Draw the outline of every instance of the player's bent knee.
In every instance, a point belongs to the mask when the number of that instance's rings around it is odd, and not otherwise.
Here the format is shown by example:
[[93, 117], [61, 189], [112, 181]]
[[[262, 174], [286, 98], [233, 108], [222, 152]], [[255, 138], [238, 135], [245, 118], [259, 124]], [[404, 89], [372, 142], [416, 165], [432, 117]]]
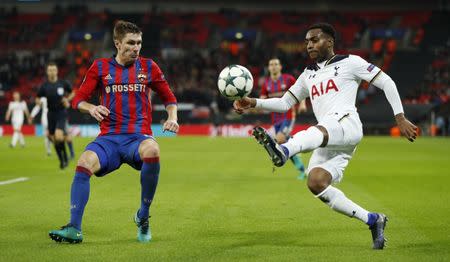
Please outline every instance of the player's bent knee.
[[139, 148], [139, 153], [141, 158], [158, 157], [159, 157], [160, 152], [158, 144], [154, 140], [150, 139], [147, 139], [142, 142]]
[[77, 165], [87, 169], [92, 173], [94, 173], [100, 170], [100, 164], [99, 159], [96, 153], [88, 150], [88, 151], [83, 152], [83, 153], [78, 160]]
[[277, 143], [281, 144], [285, 143], [287, 139], [286, 140], [286, 136], [282, 133], [277, 133], [276, 135], [276, 139]]
[[311, 192], [316, 195], [320, 193], [328, 187], [331, 183], [331, 174], [330, 174], [325, 170], [321, 168], [314, 168], [309, 172], [307, 184], [308, 187]]

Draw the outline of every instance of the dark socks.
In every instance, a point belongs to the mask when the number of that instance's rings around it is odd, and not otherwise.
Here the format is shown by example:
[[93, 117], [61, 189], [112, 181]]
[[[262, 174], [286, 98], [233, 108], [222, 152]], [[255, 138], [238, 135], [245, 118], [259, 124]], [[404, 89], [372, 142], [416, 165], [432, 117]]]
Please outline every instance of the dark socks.
[[159, 157], [155, 157], [151, 158], [144, 158], [142, 167], [141, 172], [141, 206], [139, 210], [138, 217], [144, 219], [149, 217], [149, 209], [154, 197], [158, 182], [160, 169]]
[[70, 222], [73, 226], [79, 230], [81, 230], [82, 217], [84, 212], [84, 210], [89, 198], [90, 188], [90, 178], [92, 174], [89, 170], [81, 166], [77, 166], [76, 170], [71, 189], [71, 204], [70, 208], [71, 216]]

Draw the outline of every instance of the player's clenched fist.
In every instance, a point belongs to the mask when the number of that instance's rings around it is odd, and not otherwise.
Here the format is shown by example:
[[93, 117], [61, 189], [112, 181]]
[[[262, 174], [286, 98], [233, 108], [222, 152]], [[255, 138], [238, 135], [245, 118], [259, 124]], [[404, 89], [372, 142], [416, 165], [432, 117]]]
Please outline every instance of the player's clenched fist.
[[105, 107], [101, 105], [97, 105], [99, 106], [95, 106], [90, 109], [89, 110], [90, 115], [96, 119], [97, 121], [101, 122], [104, 118], [105, 117], [109, 115], [110, 111]]
[[167, 120], [163, 125], [163, 130], [165, 131], [169, 131], [175, 133], [177, 133], [179, 129], [179, 127], [178, 123], [174, 120]]

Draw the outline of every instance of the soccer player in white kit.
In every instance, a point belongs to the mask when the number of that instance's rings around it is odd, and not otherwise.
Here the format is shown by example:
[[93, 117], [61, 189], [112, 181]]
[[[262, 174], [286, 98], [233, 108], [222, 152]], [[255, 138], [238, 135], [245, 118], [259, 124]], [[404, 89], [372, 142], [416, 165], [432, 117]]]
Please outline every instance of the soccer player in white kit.
[[29, 112], [25, 101], [21, 101], [20, 95], [17, 91], [13, 93], [13, 101], [10, 102], [6, 113], [6, 121], [9, 121], [11, 118], [11, 122], [14, 131], [11, 142], [10, 147], [14, 148], [18, 141], [23, 148], [25, 146], [25, 142], [24, 137], [21, 130], [24, 120], [24, 113], [26, 116], [28, 121], [31, 125], [31, 121]]
[[31, 112], [31, 116], [33, 120], [42, 108], [41, 117], [41, 124], [44, 135], [44, 142], [47, 154], [48, 155], [52, 154], [51, 153], [51, 142], [48, 136], [49, 136], [48, 129], [48, 121], [47, 116], [48, 110], [47, 101], [46, 97], [42, 97], [41, 99], [40, 97], [40, 103], [36, 103]]
[[334, 55], [335, 30], [330, 24], [320, 23], [311, 26], [308, 30], [305, 38], [307, 51], [310, 57], [316, 63], [307, 67], [294, 84], [281, 98], [262, 99], [244, 98], [234, 102], [234, 108], [240, 114], [246, 109], [253, 107], [276, 112], [284, 112], [305, 98], [310, 97], [314, 113], [317, 119], [318, 124], [296, 134], [284, 144], [280, 145], [261, 127], [255, 127], [253, 134], [257, 140], [261, 143], [269, 154], [275, 166], [282, 166], [291, 156], [301, 152], [313, 151], [307, 171], [308, 175], [307, 185], [311, 192], [334, 210], [350, 217], [354, 217], [366, 223], [371, 231], [374, 249], [383, 249], [385, 244], [384, 229], [388, 218], [383, 214], [370, 212], [355, 203], [345, 196], [343, 192], [331, 184], [341, 181], [345, 169], [363, 135], [362, 126], [355, 105], [357, 90], [362, 79], [367, 81], [383, 90], [387, 99], [393, 110], [397, 124], [402, 134], [412, 142], [417, 136], [417, 127], [405, 118], [401, 101], [395, 84], [391, 78], [374, 65], [355, 55]]

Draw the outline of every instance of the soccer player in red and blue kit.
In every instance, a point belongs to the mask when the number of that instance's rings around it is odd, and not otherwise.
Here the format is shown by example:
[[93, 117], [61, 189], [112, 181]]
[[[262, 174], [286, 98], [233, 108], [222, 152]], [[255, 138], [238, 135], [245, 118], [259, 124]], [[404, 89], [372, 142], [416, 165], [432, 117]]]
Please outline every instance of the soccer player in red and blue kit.
[[[287, 90], [295, 83], [296, 79], [291, 75], [282, 73], [282, 66], [280, 60], [277, 58], [270, 58], [268, 65], [269, 76], [264, 81], [261, 89], [260, 98], [264, 99], [265, 98], [282, 97]], [[284, 143], [289, 139], [295, 122], [296, 114], [296, 107], [293, 107], [285, 113], [271, 113], [272, 123], [275, 133], [275, 137], [278, 143]], [[290, 158], [296, 168], [299, 172], [298, 178], [302, 180], [306, 178], [305, 172], [305, 168], [299, 155], [295, 155]], [[299, 112], [306, 111], [306, 106], [305, 101], [302, 101], [298, 108]]]
[[[89, 114], [100, 122], [100, 135], [88, 145], [78, 161], [71, 189], [71, 216], [70, 223], [58, 230], [53, 230], [49, 232], [50, 237], [57, 242], [81, 243], [83, 239], [81, 228], [82, 216], [89, 197], [90, 187], [90, 179], [94, 173], [99, 178], [119, 168], [123, 162], [138, 170], [141, 170], [140, 180], [141, 184], [141, 205], [135, 215], [134, 219], [138, 229], [137, 239], [141, 242], [148, 242], [152, 239], [149, 224], [149, 209], [154, 197], [160, 171], [159, 154], [159, 146], [152, 136], [151, 124], [152, 120], [151, 113], [150, 93], [155, 92], [165, 104], [169, 119], [162, 125], [165, 131], [178, 132], [176, 99], [157, 64], [153, 60], [139, 57], [142, 41], [142, 32], [135, 24], [124, 21], [119, 21], [115, 24], [113, 36], [117, 54], [110, 58], [104, 58], [96, 59], [88, 71], [72, 103], [73, 108]], [[91, 104], [87, 101], [97, 91], [100, 96], [100, 105]]]

